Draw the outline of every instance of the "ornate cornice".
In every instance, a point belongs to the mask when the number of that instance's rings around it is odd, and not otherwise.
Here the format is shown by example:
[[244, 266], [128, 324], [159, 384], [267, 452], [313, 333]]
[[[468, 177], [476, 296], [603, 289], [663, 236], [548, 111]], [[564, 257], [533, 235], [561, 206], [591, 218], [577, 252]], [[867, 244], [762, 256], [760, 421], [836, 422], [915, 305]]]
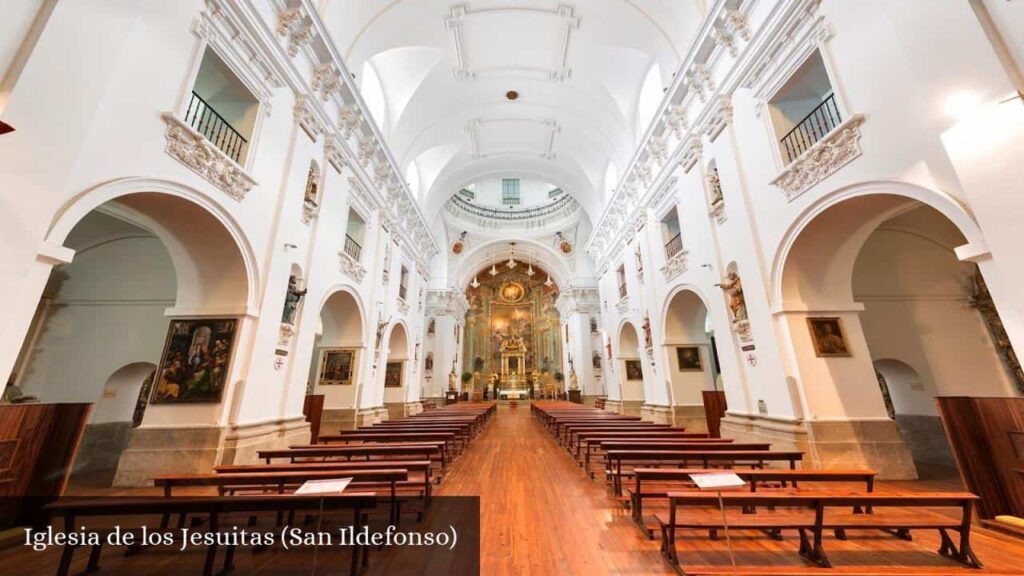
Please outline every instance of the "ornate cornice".
[[572, 314], [600, 314], [599, 294], [597, 288], [570, 288], [560, 293], [555, 303], [557, 309], [563, 321], [563, 322]]
[[366, 270], [359, 262], [342, 250], [338, 253], [340, 260], [340, 270], [358, 283], [362, 282], [366, 274]]
[[161, 115], [167, 125], [166, 136], [166, 152], [171, 156], [195, 172], [234, 199], [241, 201], [256, 182], [245, 170], [203, 136], [170, 112]]
[[661, 272], [664, 274], [666, 282], [671, 281], [678, 276], [684, 273], [688, 270], [688, 251], [683, 249], [667, 260], [666, 264], [661, 268]]
[[445, 289], [441, 290], [427, 290], [425, 312], [427, 316], [435, 317], [442, 316], [451, 316], [455, 318], [461, 323], [469, 309], [469, 304], [464, 294], [460, 291], [453, 289]]
[[861, 115], [855, 115], [837, 127], [787, 166], [771, 183], [782, 189], [788, 200], [793, 200], [862, 154], [859, 142], [861, 134], [859, 127], [865, 118]]

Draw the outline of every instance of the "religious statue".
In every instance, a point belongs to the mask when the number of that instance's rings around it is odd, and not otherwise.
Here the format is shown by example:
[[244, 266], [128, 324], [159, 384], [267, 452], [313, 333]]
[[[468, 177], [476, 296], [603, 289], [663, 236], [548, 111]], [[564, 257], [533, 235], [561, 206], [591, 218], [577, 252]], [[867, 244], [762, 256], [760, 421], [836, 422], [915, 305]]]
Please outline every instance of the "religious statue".
[[645, 348], [649, 348], [653, 347], [651, 326], [649, 316], [645, 314], [644, 320], [642, 326], [644, 336]]
[[454, 368], [453, 368], [448, 377], [448, 391], [457, 391], [457, 383], [458, 377]]
[[376, 349], [379, 354], [384, 332], [390, 322], [390, 317], [386, 320], [378, 320], [376, 334]]
[[308, 290], [299, 290], [299, 285], [300, 279], [295, 275], [290, 275], [282, 317], [282, 323], [290, 325], [294, 325], [295, 321], [295, 317], [302, 300], [306, 294]]
[[574, 368], [570, 373], [569, 379], [570, 381], [570, 390], [579, 390], [578, 376]]
[[736, 271], [730, 271], [724, 282], [718, 285], [718, 286], [729, 293], [729, 301], [728, 305], [732, 312], [734, 321], [740, 321], [747, 320], [747, 310], [743, 293], [741, 280]]

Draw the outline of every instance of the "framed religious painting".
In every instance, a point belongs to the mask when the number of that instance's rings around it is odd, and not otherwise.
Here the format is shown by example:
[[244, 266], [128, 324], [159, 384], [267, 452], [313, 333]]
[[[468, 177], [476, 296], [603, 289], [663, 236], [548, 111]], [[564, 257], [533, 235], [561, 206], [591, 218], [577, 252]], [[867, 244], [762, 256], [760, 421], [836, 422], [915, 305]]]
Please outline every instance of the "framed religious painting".
[[402, 386], [402, 376], [403, 362], [387, 362], [385, 370], [385, 377], [384, 384], [385, 388], [394, 388]]
[[351, 385], [353, 381], [353, 374], [355, 366], [356, 353], [355, 349], [335, 348], [323, 348], [320, 353], [320, 362], [317, 383], [322, 386], [331, 385]]
[[624, 360], [625, 365], [626, 379], [637, 381], [643, 380], [642, 366], [640, 360]]
[[156, 380], [150, 400], [151, 404], [206, 403], [220, 402], [226, 383], [236, 335], [238, 320], [234, 318], [217, 318], [213, 319], [175, 319], [171, 320], [162, 356], [156, 372]]
[[843, 329], [841, 319], [837, 317], [816, 317], [807, 319], [810, 333], [817, 357], [850, 357], [851, 353]]
[[676, 348], [678, 370], [681, 372], [699, 372], [703, 371], [700, 349], [698, 346], [681, 346]]

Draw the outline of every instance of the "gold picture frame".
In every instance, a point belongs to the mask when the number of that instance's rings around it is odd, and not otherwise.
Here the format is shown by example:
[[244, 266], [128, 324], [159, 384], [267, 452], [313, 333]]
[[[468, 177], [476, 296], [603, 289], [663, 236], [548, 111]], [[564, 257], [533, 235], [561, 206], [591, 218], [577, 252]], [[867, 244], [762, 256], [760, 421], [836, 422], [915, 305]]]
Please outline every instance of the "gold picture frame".
[[317, 382], [320, 386], [337, 385], [352, 385], [356, 365], [357, 351], [351, 348], [323, 348], [320, 352], [320, 359]]
[[817, 357], [848, 357], [852, 356], [844, 331], [841, 317], [813, 317], [807, 319], [808, 327]]

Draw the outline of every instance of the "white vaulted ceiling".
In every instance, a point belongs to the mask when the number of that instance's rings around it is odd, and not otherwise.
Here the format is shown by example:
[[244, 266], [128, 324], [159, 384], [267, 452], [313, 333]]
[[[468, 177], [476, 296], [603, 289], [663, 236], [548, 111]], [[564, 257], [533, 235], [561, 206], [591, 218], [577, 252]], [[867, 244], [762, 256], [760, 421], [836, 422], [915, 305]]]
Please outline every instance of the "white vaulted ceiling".
[[[573, 194], [595, 219], [615, 182], [605, 182], [607, 173], [622, 173], [653, 112], [699, 25], [706, 0], [465, 0], [322, 0], [321, 15], [360, 86], [402, 170], [420, 180], [411, 184], [428, 218], [435, 216], [445, 200], [461, 187], [485, 177], [519, 175], [546, 179]], [[505, 98], [510, 89], [520, 93], [513, 103]]]

